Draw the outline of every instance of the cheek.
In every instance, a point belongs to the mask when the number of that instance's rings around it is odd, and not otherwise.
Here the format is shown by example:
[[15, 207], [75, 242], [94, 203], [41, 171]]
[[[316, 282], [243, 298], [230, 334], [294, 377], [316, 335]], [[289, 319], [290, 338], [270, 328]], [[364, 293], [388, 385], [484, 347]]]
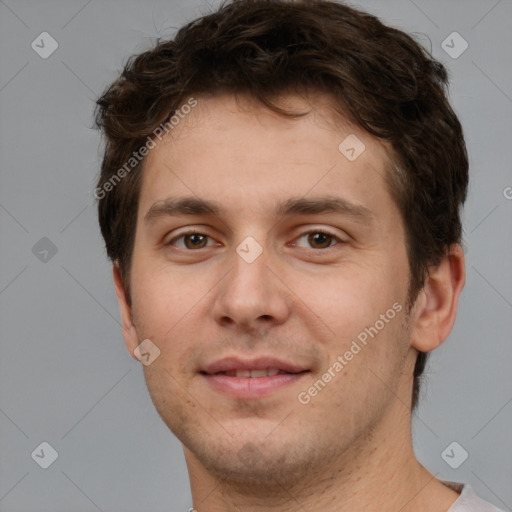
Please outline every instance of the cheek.
[[359, 401], [372, 400], [372, 390], [378, 391], [375, 387], [382, 387], [379, 377], [389, 385], [392, 385], [408, 348], [407, 337], [404, 327], [405, 300], [407, 288], [404, 270], [391, 265], [386, 268], [379, 266], [353, 267], [348, 271], [316, 281], [316, 287], [304, 286], [304, 292], [309, 289], [305, 302], [308, 306], [309, 318], [313, 319], [311, 312], [322, 321], [317, 323], [326, 328], [324, 337], [315, 329], [311, 330], [317, 344], [323, 344], [323, 367], [319, 369], [319, 374], [330, 370], [336, 375], [328, 386], [331, 390], [338, 389], [334, 395], [327, 393], [323, 396], [346, 406], [356, 395]]
[[[201, 292], [187, 277], [186, 282], [184, 276], [177, 271], [170, 272], [156, 265], [143, 267], [134, 265], [132, 276], [133, 315], [138, 324], [138, 329], [143, 331], [149, 337], [153, 336], [161, 339], [177, 325], [186, 316], [200, 296]], [[198, 290], [196, 294], [193, 290]]]
[[[344, 424], [348, 432], [359, 432], [362, 426], [375, 422], [394, 398], [397, 392], [398, 384], [404, 370], [405, 345], [401, 342], [406, 338], [402, 329], [403, 321], [403, 314], [399, 313], [379, 330], [375, 331], [368, 329], [375, 326], [375, 320], [361, 329], [356, 326], [355, 331], [365, 334], [364, 343], [356, 336], [337, 338], [329, 347], [329, 354], [326, 366], [322, 369], [325, 373], [316, 376], [309, 385], [321, 390], [311, 400], [311, 405], [318, 410], [328, 410], [334, 423]], [[324, 387], [318, 382], [327, 373], [335, 374]]]
[[[192, 362], [197, 360], [197, 353], [203, 348], [195, 342], [205, 337], [200, 335], [204, 330], [207, 315], [209, 311], [207, 292], [215, 285], [197, 274], [195, 276], [176, 268], [171, 271], [163, 265], [156, 263], [143, 268], [134, 266], [132, 285], [133, 315], [139, 339], [150, 339], [160, 349], [160, 356], [149, 366], [144, 368], [150, 375], [152, 367], [164, 367], [181, 379], [188, 379], [192, 371]], [[154, 374], [155, 387], [161, 379], [168, 380], [168, 385], [174, 386], [174, 381], [164, 374]]]
[[179, 436], [180, 428], [193, 423], [194, 415], [201, 411], [198, 403], [191, 394], [186, 392], [182, 378], [177, 379], [175, 369], [168, 369], [168, 365], [156, 365], [160, 361], [157, 359], [152, 365], [144, 367], [144, 375], [147, 388], [156, 410], [169, 429]]
[[326, 329], [328, 335], [345, 339], [357, 336], [360, 331], [376, 322], [396, 302], [402, 303], [406, 288], [402, 282], [404, 276], [398, 273], [400, 269], [386, 267], [380, 263], [372, 265], [359, 262], [353, 262], [337, 270], [333, 270], [306, 280], [299, 275], [294, 280], [294, 292], [300, 300], [309, 310], [309, 317], [316, 315]]

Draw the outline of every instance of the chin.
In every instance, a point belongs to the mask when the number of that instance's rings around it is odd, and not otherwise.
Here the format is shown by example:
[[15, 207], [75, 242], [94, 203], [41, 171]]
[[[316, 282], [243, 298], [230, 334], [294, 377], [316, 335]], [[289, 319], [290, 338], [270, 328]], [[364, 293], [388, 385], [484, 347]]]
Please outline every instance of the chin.
[[226, 453], [220, 457], [213, 453], [195, 455], [204, 467], [211, 473], [224, 480], [228, 481], [232, 484], [238, 484], [243, 487], [265, 487], [267, 493], [272, 488], [282, 491], [283, 486], [288, 487], [302, 480], [308, 471], [309, 464], [303, 460], [291, 460], [289, 454], [261, 453], [252, 443], [248, 443], [236, 452]]
[[278, 437], [273, 433], [274, 439], [270, 439], [267, 432], [263, 433], [258, 437], [252, 434], [247, 434], [242, 437], [234, 438], [227, 435], [219, 439], [214, 439], [208, 436], [197, 437], [198, 433], [188, 432], [182, 441], [195, 460], [211, 474], [225, 481], [229, 481], [230, 485], [238, 484], [245, 489], [264, 487], [267, 493], [273, 488], [282, 493], [283, 487], [289, 488], [295, 484], [300, 482], [314, 471], [314, 467], [322, 468], [325, 463], [325, 457], [320, 459], [319, 455], [323, 450], [314, 443], [308, 443], [306, 439], [292, 439], [284, 430], [282, 436]]

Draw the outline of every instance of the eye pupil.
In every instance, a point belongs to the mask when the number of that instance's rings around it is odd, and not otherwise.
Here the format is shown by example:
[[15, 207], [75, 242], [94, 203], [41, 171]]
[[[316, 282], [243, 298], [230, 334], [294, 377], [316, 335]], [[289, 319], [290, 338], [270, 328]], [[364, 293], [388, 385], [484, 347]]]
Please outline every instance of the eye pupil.
[[308, 238], [310, 239], [308, 240], [311, 245], [319, 244], [323, 247], [328, 247], [330, 243], [332, 236], [328, 234], [319, 232], [315, 233], [311, 233]]
[[[189, 241], [192, 245], [192, 247], [198, 247], [201, 243], [205, 241], [206, 237], [203, 235], [195, 233], [193, 233], [185, 236], [185, 240]], [[190, 244], [186, 244], [187, 246]]]

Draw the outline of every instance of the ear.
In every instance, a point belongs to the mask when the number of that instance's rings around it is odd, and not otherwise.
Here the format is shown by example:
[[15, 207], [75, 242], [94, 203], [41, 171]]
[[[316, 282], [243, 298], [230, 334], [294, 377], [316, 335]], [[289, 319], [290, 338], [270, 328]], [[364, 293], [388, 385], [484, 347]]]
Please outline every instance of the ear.
[[118, 265], [114, 263], [113, 270], [113, 279], [122, 319], [122, 330], [125, 343], [129, 353], [135, 360], [140, 361], [134, 354], [135, 348], [139, 345], [138, 336], [133, 322], [131, 306], [128, 301], [120, 269]]
[[453, 244], [449, 249], [438, 266], [432, 269], [414, 305], [412, 314], [414, 319], [411, 341], [411, 345], [419, 351], [428, 352], [440, 346], [446, 339], [451, 331], [454, 324], [457, 311], [459, 297], [465, 282], [465, 261], [463, 249], [459, 244]]

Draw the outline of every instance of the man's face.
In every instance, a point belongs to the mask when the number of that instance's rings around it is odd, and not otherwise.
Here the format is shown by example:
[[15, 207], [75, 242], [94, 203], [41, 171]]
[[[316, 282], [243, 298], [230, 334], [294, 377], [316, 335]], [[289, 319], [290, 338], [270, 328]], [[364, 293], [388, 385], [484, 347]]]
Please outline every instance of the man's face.
[[[413, 359], [406, 306], [409, 274], [403, 222], [384, 181], [387, 157], [383, 146], [368, 134], [330, 115], [328, 98], [318, 95], [311, 105], [299, 97], [287, 96], [285, 105], [311, 114], [292, 120], [279, 116], [253, 101], [226, 96], [198, 100], [198, 105], [148, 155], [144, 169], [131, 271], [132, 316], [139, 342], [148, 338], [161, 352], [144, 370], [149, 391], [160, 416], [187, 448], [187, 453], [205, 467], [231, 479], [262, 481], [316, 469], [346, 454], [374, 434], [388, 418], [396, 393], [410, 390]], [[171, 201], [186, 197], [216, 203], [218, 213], [173, 210]], [[338, 209], [323, 209], [325, 200], [338, 200]]]

